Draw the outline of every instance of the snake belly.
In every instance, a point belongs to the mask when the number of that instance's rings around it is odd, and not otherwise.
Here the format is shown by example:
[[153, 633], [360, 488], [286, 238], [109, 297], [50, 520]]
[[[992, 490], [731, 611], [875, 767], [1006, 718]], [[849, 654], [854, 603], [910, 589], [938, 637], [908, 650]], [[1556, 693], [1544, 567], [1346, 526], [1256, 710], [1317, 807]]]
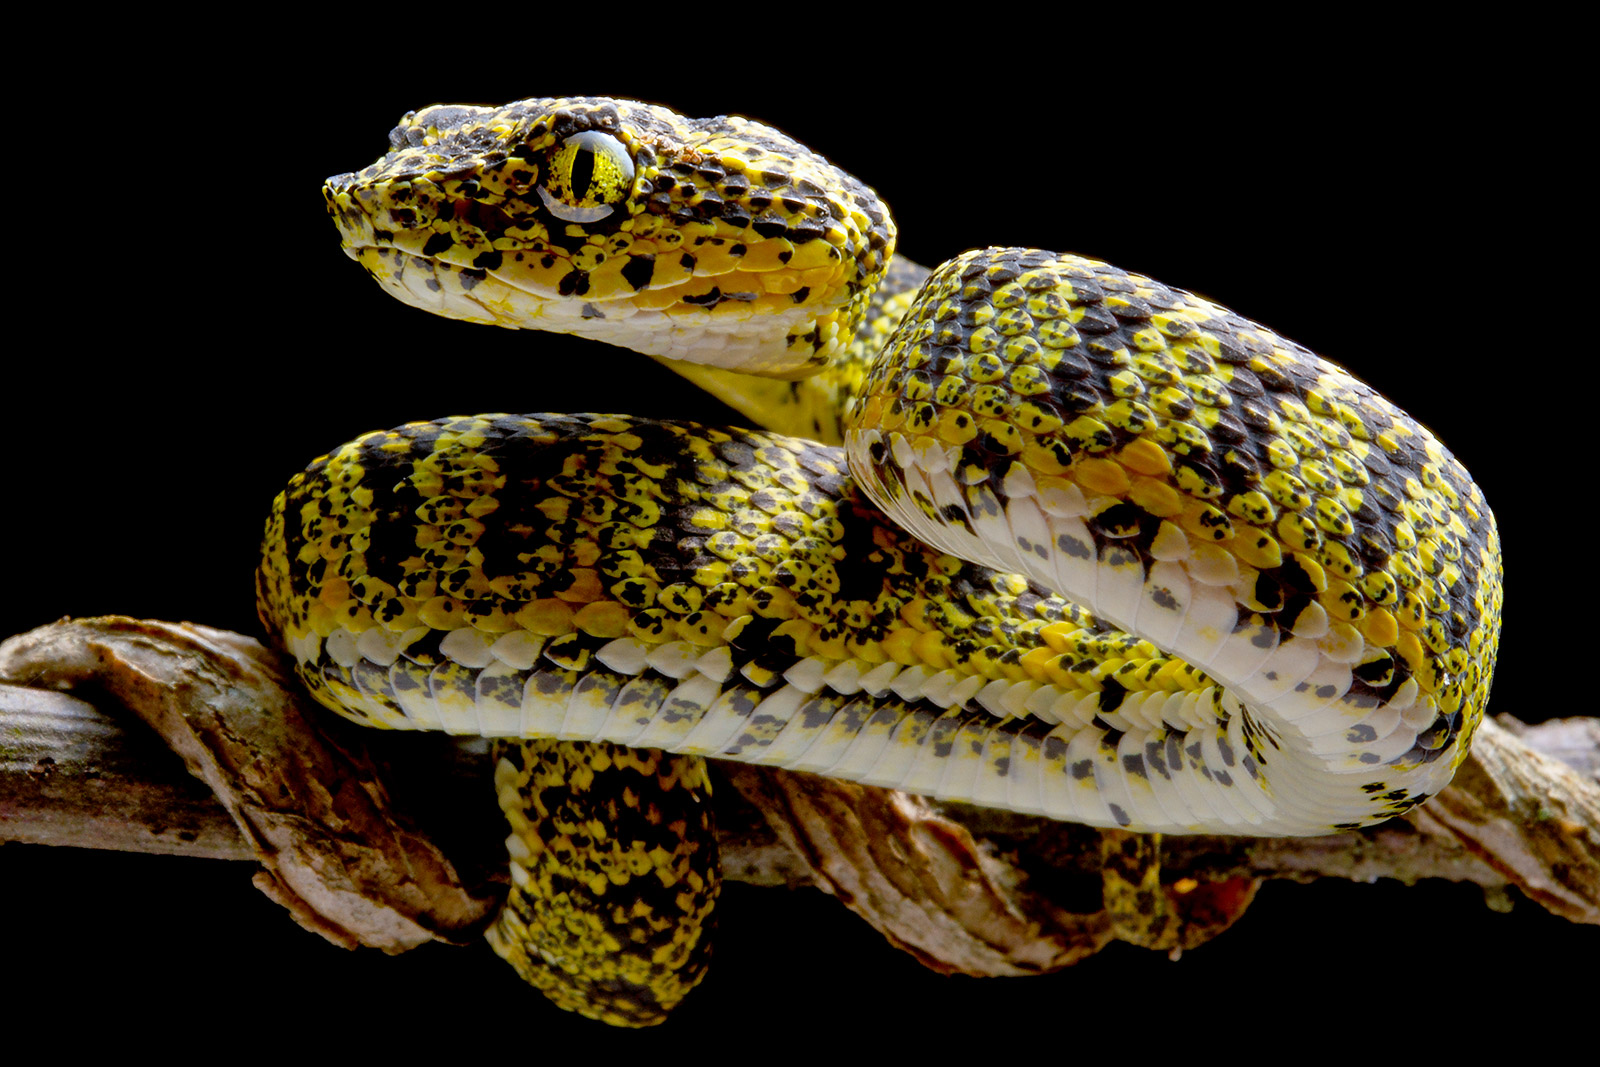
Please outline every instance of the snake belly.
[[686, 373], [760, 422], [836, 440], [848, 421], [851, 454], [798, 436], [602, 415], [482, 415], [415, 424], [363, 437], [314, 462], [279, 498], [268, 524], [257, 590], [262, 616], [320, 702], [369, 725], [615, 744], [783, 766], [1095, 825], [1158, 831], [1306, 835], [1365, 825], [1407, 810], [1448, 783], [1486, 703], [1500, 621], [1500, 565], [1494, 520], [1472, 480], [1426, 429], [1331, 363], [1207, 301], [1090, 259], [1013, 248], [967, 253], [932, 274], [892, 261], [894, 225], [873, 191], [775, 131], [740, 118], [693, 120], [628, 100], [573, 99], [427, 109], [403, 119], [383, 160], [324, 189], [349, 254], [401, 300], [453, 318], [586, 334], [667, 359], [705, 361]]

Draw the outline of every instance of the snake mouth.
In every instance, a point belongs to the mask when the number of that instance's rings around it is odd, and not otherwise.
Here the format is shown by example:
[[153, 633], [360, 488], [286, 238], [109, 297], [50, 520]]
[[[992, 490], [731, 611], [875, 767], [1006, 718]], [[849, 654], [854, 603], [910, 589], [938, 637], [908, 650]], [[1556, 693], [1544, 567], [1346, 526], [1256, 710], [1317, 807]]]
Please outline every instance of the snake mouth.
[[772, 346], [774, 333], [805, 331], [816, 318], [814, 310], [799, 307], [776, 313], [728, 302], [712, 307], [695, 307], [692, 302], [651, 308], [631, 299], [574, 299], [546, 286], [532, 284], [515, 272], [460, 266], [432, 256], [410, 253], [392, 243], [355, 239], [344, 242], [345, 251], [401, 303], [448, 318], [512, 329], [532, 329], [585, 336], [654, 356], [716, 367], [749, 371], [754, 354]]
[[586, 336], [654, 356], [780, 378], [805, 376], [827, 362], [817, 351], [846, 343], [845, 326], [862, 291], [854, 284], [857, 267], [833, 243], [817, 237], [799, 245], [785, 237], [764, 239], [755, 233], [708, 238], [689, 252], [676, 237], [663, 236], [663, 218], [649, 211], [607, 227], [608, 219], [585, 227], [564, 223], [565, 234], [551, 230], [543, 208], [525, 210], [448, 195], [447, 183], [430, 178], [375, 184], [354, 173], [330, 177], [322, 189], [328, 210], [340, 232], [343, 250], [403, 303], [446, 317], [516, 329], [534, 329]]

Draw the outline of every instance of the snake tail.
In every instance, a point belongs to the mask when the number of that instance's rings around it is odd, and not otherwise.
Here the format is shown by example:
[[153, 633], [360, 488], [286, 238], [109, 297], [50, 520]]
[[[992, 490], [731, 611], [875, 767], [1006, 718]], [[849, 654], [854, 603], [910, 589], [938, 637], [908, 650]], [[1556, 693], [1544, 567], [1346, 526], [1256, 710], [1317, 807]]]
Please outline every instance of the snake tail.
[[558, 1006], [613, 1025], [636, 1027], [659, 1024], [704, 975], [709, 963], [713, 907], [721, 884], [704, 759], [612, 745], [530, 740], [496, 743], [496, 787], [512, 831], [507, 843], [512, 859], [512, 888], [489, 936], [490, 945], [526, 980]]

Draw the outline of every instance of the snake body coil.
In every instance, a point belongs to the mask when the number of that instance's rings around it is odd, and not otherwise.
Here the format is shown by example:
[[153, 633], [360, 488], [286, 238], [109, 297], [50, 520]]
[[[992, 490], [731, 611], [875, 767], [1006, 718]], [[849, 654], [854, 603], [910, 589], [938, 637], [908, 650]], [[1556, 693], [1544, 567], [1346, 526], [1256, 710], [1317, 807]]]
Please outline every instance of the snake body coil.
[[[258, 580], [261, 611], [322, 703], [372, 725], [617, 744], [773, 764], [1103, 826], [1165, 831], [1312, 834], [1364, 825], [1406, 810], [1447, 784], [1486, 703], [1498, 630], [1501, 571], [1493, 517], [1467, 474], [1425, 429], [1337, 367], [1210, 302], [1091, 260], [1014, 248], [968, 253], [933, 272], [891, 262], [894, 227], [873, 192], [782, 135], [741, 118], [694, 122], [647, 104], [555, 99], [488, 108], [432, 108], [403, 120], [389, 156], [361, 173], [331, 178], [325, 194], [350, 254], [402, 299], [454, 317], [588, 334], [660, 356], [713, 364], [689, 373], [760, 420], [836, 438], [847, 398], [850, 454], [796, 437], [602, 415], [488, 415], [417, 424], [361, 438], [316, 461], [276, 502]], [[745, 384], [728, 367], [788, 378], [819, 370], [813, 379]], [[713, 876], [667, 865], [660, 877], [684, 886]]]

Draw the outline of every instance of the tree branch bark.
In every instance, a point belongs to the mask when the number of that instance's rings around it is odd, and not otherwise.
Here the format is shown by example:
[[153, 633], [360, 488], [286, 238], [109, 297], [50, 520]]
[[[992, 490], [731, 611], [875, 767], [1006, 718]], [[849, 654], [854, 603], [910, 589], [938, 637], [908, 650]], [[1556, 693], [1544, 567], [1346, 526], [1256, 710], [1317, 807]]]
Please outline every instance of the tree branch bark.
[[[112, 618], [58, 623], [0, 643], [0, 766], [0, 839], [259, 861], [257, 884], [305, 925], [340, 945], [367, 944], [395, 953], [430, 938], [457, 941], [473, 937], [497, 905], [505, 860], [484, 744], [439, 736], [377, 734], [306, 707], [280, 659], [245, 637], [202, 627]], [[1485, 721], [1454, 785], [1411, 816], [1363, 832], [1310, 839], [1165, 837], [1156, 865], [1149, 839], [960, 805], [938, 805], [896, 792], [740, 764], [722, 764], [716, 804], [726, 877], [763, 884], [818, 884], [930, 967], [973, 974], [1036, 974], [1071, 964], [1119, 938], [1170, 951], [1201, 943], [1238, 919], [1262, 878], [1446, 878], [1500, 890], [1514, 885], [1547, 909], [1574, 922], [1600, 924], [1600, 721], [1570, 720], [1533, 729]], [[1138, 854], [1161, 883], [1129, 889], [1112, 858]], [[1574, 765], [1541, 754], [1529, 742], [1551, 745]]]

